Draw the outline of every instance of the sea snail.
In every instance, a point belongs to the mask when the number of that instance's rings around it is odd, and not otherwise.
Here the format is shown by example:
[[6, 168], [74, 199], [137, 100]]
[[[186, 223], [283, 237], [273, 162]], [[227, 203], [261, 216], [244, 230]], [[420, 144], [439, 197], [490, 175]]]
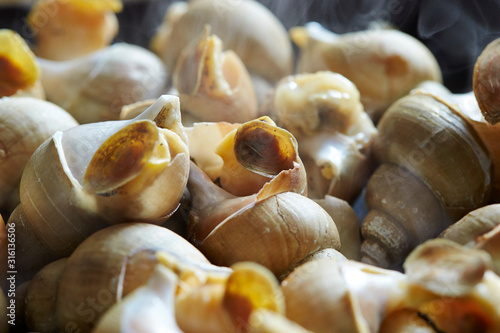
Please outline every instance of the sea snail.
[[290, 36], [299, 49], [298, 72], [315, 72], [321, 70], [329, 70], [343, 75], [354, 83], [359, 90], [364, 108], [374, 121], [378, 120], [389, 105], [397, 99], [405, 95], [419, 83], [426, 80], [441, 81], [442, 77], [440, 69], [436, 59], [427, 47], [413, 37], [400, 31], [388, 29], [367, 30], [339, 35], [327, 30], [314, 21], [303, 27], [295, 27], [290, 30]]
[[361, 248], [363, 261], [385, 267], [397, 268], [414, 247], [427, 239], [435, 237], [448, 226], [470, 211], [485, 205], [489, 201], [492, 183], [490, 157], [473, 129], [453, 106], [443, 99], [427, 93], [415, 92], [397, 101], [389, 108], [380, 121], [378, 128], [379, 133], [374, 142], [374, 154], [380, 165], [368, 182], [366, 193], [366, 201], [370, 210], [362, 223], [361, 229], [364, 240]]
[[236, 196], [243, 196], [255, 194], [261, 191], [275, 191], [280, 187], [288, 191], [292, 191], [302, 194], [307, 194], [306, 174], [298, 153], [297, 141], [291, 133], [276, 125], [274, 121], [268, 117], [264, 116], [241, 124], [231, 124], [223, 122], [215, 123], [197, 123], [192, 127], [186, 129], [189, 139], [190, 155], [195, 163], [209, 176], [211, 180], [218, 183], [222, 189]]
[[[173, 258], [169, 268], [173, 269], [176, 262], [184, 265], [205, 268], [226, 276], [230, 273], [230, 269], [211, 265], [201, 253], [183, 238], [163, 227], [144, 223], [126, 223], [105, 228], [93, 234], [78, 246], [69, 258], [51, 263], [36, 274], [26, 296], [27, 311], [29, 328], [35, 330], [45, 324], [53, 325], [53, 331], [65, 331], [74, 326], [84, 332], [89, 332], [103, 314], [114, 304], [147, 282], [160, 262], [157, 254], [159, 250]], [[54, 310], [47, 314], [47, 309], [39, 309], [41, 302], [45, 302]], [[182, 277], [187, 279], [206, 274], [202, 271], [193, 277]], [[45, 311], [45, 316], [36, 315]], [[52, 289], [53, 295], [47, 295]], [[88, 309], [92, 309], [92, 316], [89, 312]], [[55, 279], [50, 279], [49, 273]], [[44, 274], [46, 279], [40, 279]], [[87, 311], [82, 315], [83, 309]]]
[[166, 82], [166, 72], [164, 66], [159, 58], [151, 52], [138, 46], [124, 43], [117, 43], [107, 47], [93, 52], [86, 56], [71, 60], [61, 61], [38, 59], [43, 72], [42, 83], [47, 95], [47, 99], [62, 107], [71, 114], [81, 123], [85, 123], [118, 119], [122, 106], [146, 99], [155, 98], [164, 93]]
[[499, 90], [498, 78], [500, 67], [498, 56], [500, 45], [500, 39], [497, 38], [488, 44], [475, 62], [473, 78], [473, 90], [478, 102], [481, 112], [488, 123], [494, 125], [500, 121], [500, 115], [497, 95]]
[[382, 269], [354, 261], [337, 259], [318, 259], [306, 263], [296, 268], [281, 284], [285, 300], [287, 317], [307, 329], [314, 332], [357, 332], [362, 333], [377, 332], [383, 320], [387, 314], [404, 306], [406, 291], [406, 276], [396, 271]]
[[190, 1], [186, 5], [175, 2], [171, 9], [175, 12], [166, 14], [165, 21], [159, 31], [158, 35], [153, 38], [152, 48], [164, 61], [168, 69], [172, 71], [182, 50], [200, 35], [207, 24], [211, 26], [212, 32], [220, 38], [227, 49], [232, 50], [240, 57], [250, 72], [258, 75], [273, 84], [284, 76], [291, 74], [293, 63], [293, 53], [291, 44], [283, 24], [264, 6], [257, 1], [249, 0], [238, 1], [222, 0], [211, 1], [196, 0]]
[[[39, 266], [44, 262], [30, 262], [33, 250], [39, 246], [56, 258], [68, 256], [80, 242], [94, 232], [108, 225], [131, 221], [161, 224], [177, 209], [186, 185], [189, 171], [189, 153], [186, 138], [180, 117], [179, 101], [176, 96], [161, 96], [148, 110], [132, 120], [114, 121], [86, 124], [61, 132], [57, 132], [40, 146], [30, 159], [22, 175], [20, 192], [21, 202], [16, 218], [20, 224], [19, 230], [24, 229], [26, 236], [19, 235], [17, 247], [26, 251], [25, 262], [19, 258], [18, 265]], [[29, 234], [36, 240], [35, 244], [22, 244]]]
[[36, 46], [35, 51], [38, 57], [53, 60], [68, 60], [84, 56], [109, 45], [118, 32], [118, 20], [115, 13], [120, 12], [123, 6], [121, 0], [38, 0], [33, 5], [27, 19], [28, 24], [36, 38]]
[[275, 125], [268, 116], [241, 124], [213, 123], [199, 123], [188, 130], [191, 156], [197, 165], [192, 165], [188, 185], [192, 198], [192, 207], [189, 218], [188, 237], [214, 264], [229, 266], [239, 261], [254, 261], [268, 268], [277, 276], [284, 274], [309, 255], [324, 248], [338, 248], [340, 244], [337, 229], [330, 216], [318, 205], [304, 196], [307, 192], [305, 171], [298, 154], [295, 138], [287, 131]]
[[250, 75], [240, 58], [231, 50], [223, 51], [222, 41], [215, 35], [210, 33], [210, 28], [208, 25], [198, 37], [182, 51], [177, 61], [173, 76], [174, 85], [179, 93], [183, 114], [188, 114], [198, 121], [226, 121], [231, 123], [248, 121], [257, 117], [257, 100]]
[[450, 241], [442, 239], [432, 239], [418, 246], [407, 258], [404, 264], [405, 273], [408, 277], [409, 286], [407, 299], [410, 307], [414, 309], [439, 332], [497, 332], [500, 328], [499, 304], [500, 278], [488, 268], [491, 266], [491, 259], [485, 252], [474, 249], [469, 249]]
[[[491, 198], [491, 202], [498, 202], [500, 199], [500, 145], [497, 144], [500, 137], [500, 124], [492, 124], [486, 119], [489, 115], [483, 114], [478, 102], [481, 97], [481, 93], [473, 91], [460, 94], [454, 94], [441, 84], [434, 82], [426, 81], [419, 85], [416, 89], [424, 92], [428, 92], [436, 95], [452, 104], [456, 105], [456, 109], [473, 128], [486, 148], [492, 160], [493, 168], [493, 185]], [[474, 75], [485, 76], [489, 73], [485, 68], [481, 71]], [[477, 60], [476, 64], [481, 63], [481, 57]], [[494, 69], [494, 60], [490, 68]], [[483, 98], [482, 104], [487, 103]], [[492, 83], [491, 87], [495, 87]]]
[[275, 88], [272, 109], [272, 115], [281, 126], [291, 132], [297, 140], [301, 158], [305, 165], [308, 176], [308, 196], [319, 200], [328, 194], [351, 202], [359, 193], [366, 183], [372, 170], [371, 146], [377, 131], [372, 121], [364, 111], [360, 99], [360, 95], [353, 83], [341, 75], [326, 70], [314, 73], [305, 73], [286, 77], [279, 81]]

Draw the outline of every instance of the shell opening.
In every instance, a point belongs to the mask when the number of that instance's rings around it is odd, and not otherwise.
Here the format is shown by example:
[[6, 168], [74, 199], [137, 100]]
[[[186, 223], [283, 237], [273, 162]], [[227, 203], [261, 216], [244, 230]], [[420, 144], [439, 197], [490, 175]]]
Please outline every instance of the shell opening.
[[[104, 193], [109, 192], [125, 184], [139, 175], [149, 164], [156, 165], [169, 161], [168, 147], [165, 139], [160, 139], [160, 134], [155, 124], [152, 121], [146, 120], [134, 122], [118, 131], [110, 137], [98, 148], [88, 166], [83, 179], [83, 185], [86, 190], [98, 193]], [[162, 159], [158, 158], [160, 156], [167, 157]]]
[[266, 309], [283, 314], [285, 310], [284, 299], [278, 282], [274, 275], [267, 269], [260, 265], [252, 262], [242, 262], [232, 266], [233, 272], [228, 278], [225, 292], [223, 302], [224, 307], [237, 327], [241, 327], [241, 325], [247, 325], [249, 319], [252, 312], [258, 309]]
[[241, 165], [248, 169], [264, 176], [276, 175], [285, 170], [293, 169], [297, 156], [297, 144], [295, 139], [291, 133], [272, 124], [267, 119], [267, 117], [263, 117], [256, 120], [245, 123], [237, 130], [234, 140], [234, 151], [237, 159]]

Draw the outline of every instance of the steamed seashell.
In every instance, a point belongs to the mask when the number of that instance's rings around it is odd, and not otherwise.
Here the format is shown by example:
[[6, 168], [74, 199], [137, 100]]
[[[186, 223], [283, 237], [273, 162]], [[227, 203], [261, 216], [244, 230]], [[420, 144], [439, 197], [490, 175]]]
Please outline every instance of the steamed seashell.
[[367, 113], [363, 111], [359, 93], [355, 86], [342, 75], [326, 71], [314, 73], [300, 74], [284, 78], [276, 86], [274, 94], [273, 114], [277, 119], [278, 123], [291, 132], [296, 138], [299, 144], [299, 152], [304, 163], [308, 177], [308, 195], [313, 198], [319, 199], [327, 195], [335, 196], [348, 201], [354, 200], [366, 183], [371, 172], [371, 145], [377, 131]]
[[248, 121], [257, 117], [257, 101], [250, 76], [242, 62], [236, 54], [230, 50], [222, 51], [222, 41], [215, 35], [210, 35], [210, 28], [206, 27], [201, 36], [194, 42], [185, 48], [178, 58], [173, 77], [174, 86], [178, 90], [183, 111], [190, 114], [198, 121], [213, 121], [242, 122]]
[[395, 271], [381, 269], [376, 267], [349, 260], [341, 260], [321, 259], [308, 262], [298, 267], [281, 283], [287, 311], [286, 316], [303, 327], [314, 332], [377, 332], [386, 315], [405, 306], [407, 292], [406, 277], [402, 274]]
[[[85, 240], [70, 256], [60, 279], [56, 304], [59, 331], [63, 331], [70, 322], [75, 329], [79, 329], [83, 332], [89, 332], [94, 327], [101, 316], [116, 303], [120, 301], [135, 290], [145, 284], [154, 273], [157, 265], [161, 263], [157, 254], [159, 250], [177, 258], [177, 262], [185, 265], [192, 263], [200, 265], [213, 267], [199, 251], [187, 241], [178, 235], [165, 228], [145, 223], [127, 223], [109, 227], [95, 233]], [[228, 274], [229, 269], [214, 267], [221, 274]], [[82, 315], [83, 310], [87, 310], [88, 314]]]
[[306, 197], [306, 175], [297, 151], [297, 144], [293, 136], [287, 131], [276, 126], [268, 116], [242, 124], [214, 123], [198, 123], [188, 130], [191, 156], [210, 176], [204, 173], [196, 164], [192, 165], [188, 185], [192, 198], [192, 207], [190, 212], [188, 228], [188, 237], [212, 262], [221, 265], [230, 265], [236, 262], [245, 260], [254, 261], [266, 267], [278, 276], [283, 275], [310, 254], [325, 248], [339, 248], [338, 232], [330, 216], [318, 205]]
[[75, 117], [81, 123], [85, 123], [118, 119], [122, 106], [146, 99], [157, 98], [163, 93], [166, 85], [166, 71], [159, 58], [151, 52], [141, 47], [124, 43], [118, 43], [103, 49], [92, 53], [87, 56], [67, 61], [52, 61], [39, 59], [43, 71], [42, 82], [47, 95], [47, 99], [62, 107]]
[[42, 143], [56, 132], [69, 129], [78, 125], [75, 119], [63, 109], [52, 103], [29, 97], [5, 97], [0, 100], [0, 209], [10, 212], [19, 204], [19, 186], [23, 170], [32, 154]]
[[[254, 263], [239, 263], [231, 267], [227, 273], [208, 273], [205, 281], [198, 281], [194, 285], [188, 280], [193, 272], [182, 271], [173, 273], [173, 267], [163, 266], [163, 260], [155, 269], [146, 285], [138, 288], [123, 298], [121, 302], [117, 303], [103, 315], [96, 328], [93, 332], [121, 332], [130, 330], [140, 332], [168, 331], [189, 333], [194, 332], [240, 332], [248, 327], [248, 321], [253, 312], [264, 309], [282, 315], [284, 311], [283, 297], [277, 280], [268, 270]], [[144, 318], [150, 318], [147, 323], [143, 322]], [[139, 320], [144, 323], [137, 326]]]
[[173, 69], [181, 52], [189, 43], [200, 35], [207, 24], [211, 26], [213, 31], [223, 42], [226, 48], [235, 52], [242, 60], [250, 72], [258, 75], [273, 83], [292, 72], [293, 60], [293, 53], [290, 41], [283, 25], [271, 11], [257, 1], [249, 0], [236, 1], [226, 0], [207, 1], [203, 0], [189, 1], [187, 8], [176, 3], [170, 8], [165, 17], [165, 21], [160, 29], [160, 33], [164, 39], [159, 36], [153, 39], [153, 49], [164, 61], [169, 71]]
[[196, 165], [192, 165], [188, 184], [193, 200], [192, 207], [189, 218], [188, 233], [190, 240], [216, 265], [230, 265], [239, 261], [254, 261], [268, 268], [278, 277], [285, 274], [306, 257], [313, 253], [325, 248], [340, 248], [337, 228], [329, 215], [318, 205], [306, 197], [293, 192], [295, 184], [294, 178], [287, 177], [290, 170], [284, 170], [262, 188], [257, 194], [240, 197], [232, 195], [214, 184]]
[[[497, 143], [500, 138], [500, 124], [490, 124], [485, 118], [479, 106], [478, 101], [479, 95], [473, 91], [460, 94], [454, 94], [441, 84], [436, 82], [424, 82], [416, 88], [416, 90], [429, 93], [438, 96], [446, 103], [453, 104], [462, 117], [472, 126], [486, 148], [492, 160], [493, 168], [493, 177], [492, 202], [498, 202], [500, 198], [500, 148]], [[495, 103], [492, 99], [490, 102]]]
[[466, 248], [448, 240], [440, 239], [435, 239], [426, 242], [417, 247], [408, 257], [404, 265], [410, 286], [410, 293], [408, 299], [413, 301], [412, 308], [417, 309], [422, 316], [432, 323], [437, 330], [447, 332], [497, 332], [500, 328], [500, 305], [499, 301], [500, 287], [500, 277], [488, 269], [491, 264], [491, 260], [485, 252]]
[[312, 22], [303, 27], [295, 27], [290, 30], [291, 39], [299, 46], [298, 72], [315, 72], [321, 70], [329, 70], [343, 75], [354, 83], [359, 90], [365, 111], [377, 122], [387, 107], [397, 99], [405, 95], [419, 83], [426, 80], [432, 80], [441, 82], [442, 78], [440, 69], [436, 59], [427, 47], [415, 38], [400, 31], [389, 29], [368, 30], [338, 35], [324, 28], [317, 23]]
[[460, 114], [454, 105], [439, 97], [431, 94], [417, 91], [394, 102], [384, 115], [378, 125], [378, 134], [374, 141], [373, 148], [376, 159], [381, 164], [368, 183], [365, 198], [370, 210], [362, 223], [361, 229], [364, 240], [361, 247], [363, 261], [386, 267], [397, 268], [414, 247], [428, 239], [436, 237], [447, 227], [471, 211], [489, 203], [492, 184], [491, 159], [479, 138], [471, 126]]
[[177, 209], [186, 185], [189, 169], [189, 155], [186, 138], [180, 117], [179, 100], [174, 96], [162, 96], [150, 108], [133, 120], [103, 122], [81, 125], [63, 132], [57, 132], [40, 146], [30, 159], [21, 179], [21, 205], [24, 218], [23, 228], [33, 235], [36, 244], [22, 244], [23, 237], [18, 237], [17, 248], [26, 251], [26, 255], [18, 259], [18, 265], [29, 264], [43, 265], [47, 262], [29, 262], [34, 248], [40, 246], [57, 258], [68, 256], [80, 242], [94, 232], [110, 224], [134, 221], [140, 221], [161, 224]]
[[0, 29], [0, 97], [7, 96], [29, 96], [44, 99], [45, 94], [40, 81], [40, 67], [34, 55], [22, 37], [14, 31], [7, 29]]
[[442, 296], [451, 297], [460, 297], [469, 293], [476, 285], [482, 281], [485, 273], [491, 264], [491, 260], [485, 252], [474, 249], [469, 249], [449, 240], [443, 239], [432, 239], [416, 247], [405, 260], [404, 267], [405, 273], [408, 277], [408, 281], [413, 285], [417, 285], [429, 291]]
[[500, 120], [499, 104], [497, 98], [499, 87], [498, 83], [499, 67], [498, 52], [500, 44], [500, 39], [496, 38], [490, 42], [483, 50], [477, 59], [475, 63], [473, 75], [473, 90], [481, 112], [487, 122], [492, 125], [497, 124]]
[[36, 38], [36, 44], [35, 53], [40, 57], [52, 60], [66, 60], [81, 57], [109, 45], [118, 32], [118, 20], [115, 13], [120, 12], [123, 6], [121, 0], [38, 0], [33, 5], [27, 19], [27, 23]]
[[481, 113], [478, 103], [477, 98], [473, 92], [463, 94], [456, 94], [447, 96], [451, 101], [456, 103], [461, 114], [472, 126], [488, 151], [491, 157], [493, 165], [493, 179], [492, 202], [498, 202], [500, 198], [500, 148], [497, 141], [500, 139], [500, 124], [490, 124]]
[[278, 127], [269, 117], [265, 116], [242, 124], [214, 123], [198, 123], [187, 130], [190, 144], [190, 154], [194, 162], [225, 190], [233, 195], [242, 196], [254, 194], [260, 191], [269, 182], [276, 178], [275, 184], [291, 185], [287, 190], [292, 190], [302, 194], [306, 194], [306, 175], [300, 159], [296, 140], [290, 132]]

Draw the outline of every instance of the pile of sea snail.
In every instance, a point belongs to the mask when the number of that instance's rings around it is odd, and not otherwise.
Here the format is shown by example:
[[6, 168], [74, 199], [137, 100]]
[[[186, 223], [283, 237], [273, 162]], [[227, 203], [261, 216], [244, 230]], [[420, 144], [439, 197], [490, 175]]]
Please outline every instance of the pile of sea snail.
[[[172, 3], [151, 43], [151, 50], [123, 43], [109, 45], [119, 29], [116, 14], [124, 7], [120, 0], [37, 0], [26, 19], [36, 39], [31, 46], [14, 31], [0, 30], [0, 165], [1, 255], [0, 332], [246, 332], [500, 332], [500, 317], [500, 193], [500, 102], [499, 98], [500, 40], [492, 42], [477, 59], [472, 92], [454, 95], [441, 84], [441, 71], [432, 53], [416, 39], [394, 29], [377, 29], [337, 35], [314, 23], [286, 31], [281, 22], [264, 6], [253, 0], [195, 0]], [[16, 270], [15, 299], [6, 278], [7, 271]], [[351, 208], [364, 197], [367, 212]], [[7, 268], [7, 257], [15, 252], [15, 267]], [[39, 16], [50, 11], [52, 17], [42, 24]], [[297, 69], [291, 42], [298, 46]], [[6, 306], [15, 302], [15, 316]]]

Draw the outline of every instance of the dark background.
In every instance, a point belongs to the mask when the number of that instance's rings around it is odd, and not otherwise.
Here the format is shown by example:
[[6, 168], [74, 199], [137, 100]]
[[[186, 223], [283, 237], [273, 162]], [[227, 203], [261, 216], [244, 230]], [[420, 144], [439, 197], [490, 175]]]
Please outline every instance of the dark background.
[[[317, 21], [334, 32], [341, 33], [365, 29], [373, 21], [389, 21], [398, 28], [416, 37], [429, 47], [438, 60], [443, 73], [445, 85], [454, 92], [466, 92], [471, 90], [473, 65], [477, 57], [488, 42], [500, 36], [500, 0], [303, 0], [259, 0], [278, 16], [287, 29], [311, 21]], [[167, 7], [173, 1], [159, 0], [152, 0], [126, 4], [123, 12], [119, 13], [120, 31], [116, 40], [138, 44], [147, 47], [149, 40], [162, 20]], [[0, 28], [12, 28], [28, 39], [30, 34], [24, 23], [28, 8], [0, 7]]]

